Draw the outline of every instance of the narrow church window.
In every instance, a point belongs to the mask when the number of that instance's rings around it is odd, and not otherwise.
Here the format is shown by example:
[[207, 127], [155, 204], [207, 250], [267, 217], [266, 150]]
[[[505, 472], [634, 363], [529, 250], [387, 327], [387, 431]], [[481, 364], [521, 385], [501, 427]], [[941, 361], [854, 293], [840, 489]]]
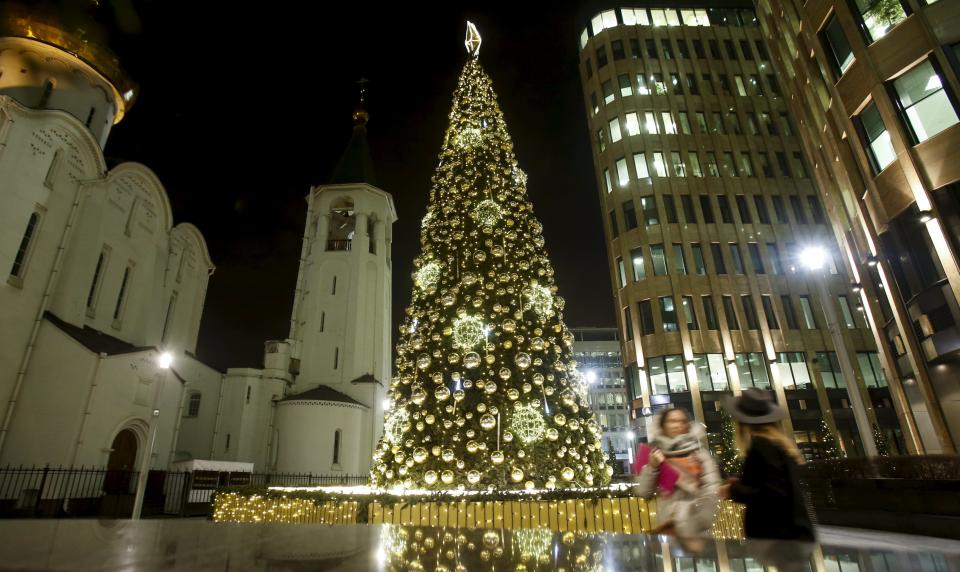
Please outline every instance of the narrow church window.
[[124, 232], [127, 237], [131, 236], [133, 221], [134, 223], [134, 218], [140, 199], [139, 198], [135, 198], [131, 205], [127, 220], [125, 226]]
[[229, 451], [231, 438], [231, 434], [228, 433], [226, 436], [225, 447], [225, 451]]
[[375, 225], [375, 221], [369, 221], [368, 224], [369, 249], [369, 253], [374, 254], [376, 253], [376, 246]]
[[339, 348], [335, 346], [334, 358], [333, 369], [338, 369], [339, 361]]
[[94, 117], [95, 111], [95, 107], [91, 107], [88, 114], [87, 118], [85, 122], [85, 126], [89, 128], [91, 125]]
[[180, 252], [180, 257], [178, 263], [178, 268], [175, 280], [178, 283], [180, 283], [182, 278], [183, 269], [186, 257], [186, 249], [182, 249]]
[[44, 185], [49, 189], [53, 189], [56, 173], [63, 153], [62, 149], [58, 149], [55, 153], [49, 165], [44, 181]]
[[250, 403], [251, 393], [251, 386], [248, 385], [246, 389], [246, 403], [248, 404]]
[[197, 417], [199, 413], [200, 406], [201, 400], [201, 393], [197, 392], [194, 392], [190, 394], [186, 417]]
[[340, 460], [340, 454], [341, 432], [339, 429], [335, 431], [334, 439], [333, 452], [333, 464], [339, 464]]
[[45, 83], [37, 107], [41, 109], [46, 107], [49, 101], [53, 88], [53, 82], [48, 79]]
[[336, 293], [337, 282], [337, 278], [338, 277], [334, 276], [332, 282], [332, 286], [331, 295], [335, 295]]
[[12, 266], [10, 272], [10, 280], [18, 286], [22, 285], [23, 276], [25, 275], [25, 267], [40, 221], [40, 213], [35, 211], [30, 217]]
[[[124, 271], [113, 316], [114, 321], [119, 321], [123, 311], [125, 304], [124, 304], [127, 292], [131, 271], [131, 267], [127, 266]], [[117, 328], [117, 323], [113, 325]]]
[[87, 306], [87, 315], [91, 317], [93, 316], [102, 277], [107, 264], [109, 253], [109, 248], [105, 245], [98, 258], [93, 277], [91, 282], [86, 304]]
[[319, 327], [319, 331], [323, 333], [325, 326], [325, 312], [321, 312], [320, 322]]
[[[169, 300], [163, 327], [161, 340], [161, 344], [166, 344], [169, 331], [169, 327], [174, 310], [177, 298], [177, 293], [173, 292]], [[88, 301], [88, 308], [89, 306], [89, 299]]]

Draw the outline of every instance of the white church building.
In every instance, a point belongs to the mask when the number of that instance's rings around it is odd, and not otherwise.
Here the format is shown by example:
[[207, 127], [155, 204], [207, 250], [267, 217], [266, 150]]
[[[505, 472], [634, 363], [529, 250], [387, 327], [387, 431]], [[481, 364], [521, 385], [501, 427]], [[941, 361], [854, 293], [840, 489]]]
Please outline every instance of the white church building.
[[[0, 272], [7, 272], [0, 293], [0, 465], [92, 466], [135, 469], [148, 454], [153, 469], [168, 469], [177, 461], [204, 459], [252, 462], [256, 471], [366, 474], [382, 428], [385, 387], [391, 376], [391, 234], [396, 215], [391, 195], [376, 187], [366, 137], [367, 112], [355, 111], [353, 137], [329, 184], [312, 188], [308, 194], [304, 238], [288, 340], [266, 342], [263, 369], [236, 368], [222, 373], [198, 360], [196, 344], [207, 287], [215, 268], [200, 230], [188, 223], [175, 223], [166, 191], [149, 167], [128, 161], [108, 170], [102, 153], [112, 127], [128, 112], [135, 94], [119, 67], [99, 63], [115, 61], [107, 50], [85, 45], [83, 53], [71, 48], [69, 33], [23, 21], [0, 39]], [[159, 365], [163, 352], [173, 356], [169, 369]]]

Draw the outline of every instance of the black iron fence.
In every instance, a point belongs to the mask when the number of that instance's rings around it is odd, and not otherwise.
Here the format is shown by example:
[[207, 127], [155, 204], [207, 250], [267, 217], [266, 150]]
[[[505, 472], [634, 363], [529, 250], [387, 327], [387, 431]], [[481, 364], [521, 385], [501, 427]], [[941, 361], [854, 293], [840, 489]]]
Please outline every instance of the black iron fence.
[[960, 480], [960, 456], [928, 455], [926, 456], [905, 456], [819, 460], [808, 463], [802, 467], [802, 477], [807, 480], [837, 479], [842, 480], [885, 479], [928, 480]]
[[[89, 467], [8, 467], [0, 468], [0, 518], [65, 517], [129, 518], [132, 513], [139, 473], [135, 471]], [[148, 518], [166, 516], [195, 516], [210, 515], [213, 495], [221, 487], [245, 485], [272, 486], [362, 485], [367, 483], [367, 476], [300, 473], [258, 473], [209, 471], [175, 472], [152, 470], [148, 474], [141, 516]]]
[[821, 523], [834, 525], [897, 531], [915, 534], [960, 538], [960, 457], [935, 455], [864, 458], [814, 461], [805, 465], [801, 472], [804, 485]]

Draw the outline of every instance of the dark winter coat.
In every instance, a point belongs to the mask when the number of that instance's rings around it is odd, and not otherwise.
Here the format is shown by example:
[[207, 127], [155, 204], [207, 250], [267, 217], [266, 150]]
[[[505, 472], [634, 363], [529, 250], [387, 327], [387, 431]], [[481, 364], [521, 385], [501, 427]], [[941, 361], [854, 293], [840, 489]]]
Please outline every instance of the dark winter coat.
[[796, 461], [772, 441], [761, 437], [754, 437], [744, 462], [741, 480], [731, 486], [730, 499], [745, 505], [744, 531], [747, 538], [757, 538], [814, 541], [814, 528], [805, 498], [801, 488]]

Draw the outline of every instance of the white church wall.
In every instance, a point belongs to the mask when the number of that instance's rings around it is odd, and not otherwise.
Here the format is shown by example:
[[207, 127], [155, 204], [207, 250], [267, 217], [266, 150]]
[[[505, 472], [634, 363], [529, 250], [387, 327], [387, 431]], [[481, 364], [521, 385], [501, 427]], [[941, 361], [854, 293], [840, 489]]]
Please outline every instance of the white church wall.
[[[59, 317], [77, 325], [85, 324], [138, 346], [159, 344], [159, 333], [162, 328], [165, 272], [167, 264], [171, 215], [165, 191], [150, 170], [140, 164], [126, 163], [114, 168], [105, 179], [86, 186], [82, 206], [73, 239], [66, 255], [64, 275], [54, 303], [54, 311]], [[90, 288], [95, 290], [92, 307], [87, 305]], [[102, 252], [104, 261], [98, 275], [96, 269]]]
[[[180, 425], [174, 457], [175, 461], [194, 459], [211, 459], [213, 450], [213, 437], [216, 424], [218, 407], [224, 374], [189, 356], [185, 355], [177, 359], [174, 368], [188, 382], [184, 389], [184, 403], [179, 421]], [[199, 394], [199, 406], [195, 412], [190, 409], [191, 395]]]
[[284, 380], [273, 378], [264, 378], [261, 370], [249, 368], [230, 368], [224, 378], [217, 433], [212, 458], [222, 460], [253, 462], [256, 470], [268, 470], [271, 457], [269, 449], [274, 421], [274, 399], [280, 399], [283, 395]]
[[74, 456], [85, 404], [90, 391], [99, 357], [65, 336], [57, 327], [45, 321], [40, 328], [32, 367], [25, 377], [0, 459], [0, 465], [70, 465]]
[[[110, 447], [117, 433], [128, 427], [142, 426], [148, 423], [154, 409], [159, 409], [158, 426], [151, 467], [155, 469], [165, 469], [169, 466], [170, 456], [179, 407], [184, 388], [182, 383], [173, 370], [163, 370], [156, 365], [157, 351], [111, 356], [104, 359], [99, 367], [97, 387], [91, 399], [85, 439], [75, 464], [87, 464], [106, 465]], [[138, 459], [146, 445], [141, 441]]]
[[[325, 474], [341, 473], [351, 475], [359, 474], [362, 458], [367, 452], [357, 445], [356, 435], [360, 432], [365, 411], [362, 407], [350, 404], [319, 401], [306, 401], [288, 400], [279, 403], [277, 409], [277, 426], [279, 437], [276, 468], [277, 472]], [[341, 431], [339, 463], [333, 463], [334, 435], [337, 430]]]
[[[151, 350], [111, 356], [94, 354], [48, 321], [43, 323], [38, 337], [37, 354], [27, 375], [0, 464], [105, 466], [115, 434], [127, 427], [138, 429], [141, 440], [137, 453], [144, 451], [145, 428], [155, 406], [159, 411], [154, 468], [166, 468], [182, 389], [181, 383], [172, 372], [165, 372], [156, 365], [157, 352]], [[156, 395], [157, 383], [162, 383], [160, 394]]]
[[[0, 402], [8, 403], [13, 396], [21, 364], [28, 347], [34, 324], [43, 309], [41, 305], [64, 234], [63, 230], [72, 212], [79, 181], [98, 177], [104, 170], [103, 158], [93, 138], [74, 118], [60, 111], [36, 111], [25, 108], [9, 97], [0, 95], [0, 179], [3, 183], [3, 191], [0, 195], [0, 273], [0, 322], [3, 326], [0, 330]], [[35, 212], [39, 218], [18, 276], [10, 275], [31, 217]]]

